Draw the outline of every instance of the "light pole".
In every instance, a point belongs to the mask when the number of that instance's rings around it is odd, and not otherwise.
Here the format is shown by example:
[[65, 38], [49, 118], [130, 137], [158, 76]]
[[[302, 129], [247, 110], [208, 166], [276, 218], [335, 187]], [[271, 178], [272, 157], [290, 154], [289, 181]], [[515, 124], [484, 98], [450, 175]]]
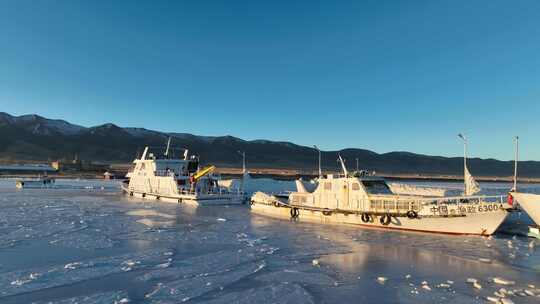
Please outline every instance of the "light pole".
[[466, 137], [464, 137], [466, 136], [460, 133], [459, 135], [458, 133], [458, 137], [459, 137], [463, 140], [464, 144], [464, 168], [466, 168], [467, 154], [467, 147], [468, 141]]
[[237, 151], [238, 154], [242, 156], [242, 174], [245, 174], [246, 172], [246, 168], [245, 155], [245, 151]]
[[322, 178], [321, 160], [321, 151], [316, 145], [312, 146], [318, 151], [318, 165], [319, 179]]
[[242, 156], [242, 175], [241, 180], [240, 191], [243, 192], [244, 190], [244, 181], [246, 174], [246, 168], [245, 155], [245, 151], [238, 151], [236, 152]]
[[514, 137], [515, 149], [515, 159], [514, 174], [514, 178], [513, 191], [517, 191], [517, 170], [518, 164], [519, 146], [519, 137], [517, 136]]
[[463, 140], [464, 146], [464, 178], [465, 192], [467, 192], [467, 182], [466, 178], [467, 164], [467, 145], [468, 141], [466, 137], [462, 134], [461, 133], [457, 135]]

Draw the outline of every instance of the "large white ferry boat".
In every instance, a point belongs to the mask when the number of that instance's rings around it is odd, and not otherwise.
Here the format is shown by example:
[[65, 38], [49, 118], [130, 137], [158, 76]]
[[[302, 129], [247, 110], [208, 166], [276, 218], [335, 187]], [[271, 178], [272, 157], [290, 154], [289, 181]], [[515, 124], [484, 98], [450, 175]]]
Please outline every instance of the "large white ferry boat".
[[301, 181], [297, 181], [297, 191], [286, 195], [273, 195], [257, 192], [252, 196], [250, 202], [252, 212], [275, 217], [324, 223], [349, 224], [370, 227], [453, 234], [490, 235], [494, 233], [506, 217], [510, 208], [506, 196], [477, 196], [471, 195], [447, 197], [430, 197], [406, 195], [397, 195], [392, 192], [383, 178], [359, 172], [349, 175], [342, 161], [343, 175], [338, 176], [328, 175], [319, 179], [314, 191], [309, 191]]
[[159, 156], [149, 152], [149, 147], [145, 147], [144, 151], [141, 157], [133, 161], [133, 166], [127, 174], [127, 179], [122, 186], [123, 191], [130, 196], [176, 203], [186, 203], [196, 205], [240, 204], [245, 202], [245, 196], [241, 189], [233, 191], [219, 185], [219, 177], [213, 174], [215, 167], [211, 166], [200, 168], [198, 158], [194, 156], [189, 157], [187, 149], [182, 159], [170, 157], [169, 147], [170, 140], [163, 155]]

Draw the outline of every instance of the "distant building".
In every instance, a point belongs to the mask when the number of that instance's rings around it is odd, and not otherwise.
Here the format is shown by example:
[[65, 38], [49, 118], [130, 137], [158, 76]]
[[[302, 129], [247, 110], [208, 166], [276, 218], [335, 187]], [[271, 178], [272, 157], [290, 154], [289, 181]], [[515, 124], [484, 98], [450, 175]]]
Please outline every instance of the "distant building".
[[72, 161], [68, 162], [59, 160], [51, 163], [51, 167], [58, 171], [80, 171], [82, 168], [82, 163], [79, 161]]
[[111, 164], [99, 162], [85, 161], [80, 160], [77, 156], [71, 161], [58, 160], [51, 163], [51, 167], [58, 171], [62, 172], [77, 171], [84, 171], [101, 172], [108, 171]]

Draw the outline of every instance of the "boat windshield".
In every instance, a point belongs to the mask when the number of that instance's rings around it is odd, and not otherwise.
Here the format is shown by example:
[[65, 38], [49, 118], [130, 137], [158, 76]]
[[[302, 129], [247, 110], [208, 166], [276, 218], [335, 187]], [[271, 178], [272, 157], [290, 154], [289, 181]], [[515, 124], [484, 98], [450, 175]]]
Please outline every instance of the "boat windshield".
[[366, 190], [369, 194], [393, 194], [386, 182], [382, 180], [374, 181], [369, 180], [371, 181], [362, 181], [362, 183], [366, 189]]

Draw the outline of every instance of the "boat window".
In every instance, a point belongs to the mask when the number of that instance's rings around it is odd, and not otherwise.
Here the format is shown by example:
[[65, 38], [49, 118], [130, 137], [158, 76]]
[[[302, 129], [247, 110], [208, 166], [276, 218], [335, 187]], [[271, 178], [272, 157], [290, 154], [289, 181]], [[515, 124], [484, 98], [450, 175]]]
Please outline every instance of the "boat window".
[[362, 181], [362, 183], [365, 187], [368, 193], [371, 194], [393, 194], [392, 192], [386, 183], [386, 182], [385, 182], [381, 180], [377, 181]]
[[197, 171], [198, 169], [199, 164], [198, 161], [191, 161], [189, 162], [188, 163], [188, 171], [189, 173], [193, 173]]
[[327, 190], [332, 190], [332, 184], [330, 182], [326, 182], [324, 185], [324, 189]]
[[352, 190], [355, 191], [360, 190], [360, 185], [357, 183], [353, 183], [352, 186]]

